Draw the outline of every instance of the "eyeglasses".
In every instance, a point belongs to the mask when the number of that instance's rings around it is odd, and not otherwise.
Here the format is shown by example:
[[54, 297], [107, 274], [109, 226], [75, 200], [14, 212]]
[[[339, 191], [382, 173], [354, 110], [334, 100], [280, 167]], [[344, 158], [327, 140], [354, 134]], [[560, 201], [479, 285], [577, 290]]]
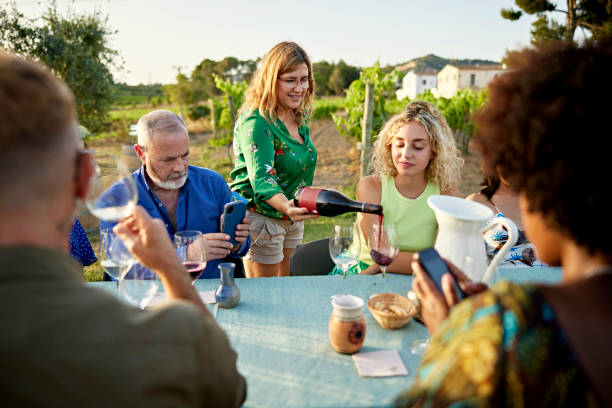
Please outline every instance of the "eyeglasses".
[[284, 83], [287, 87], [291, 88], [295, 88], [300, 84], [303, 89], [307, 89], [309, 86], [309, 79], [307, 78], [298, 79], [292, 78], [286, 79], [279, 77], [277, 79]]

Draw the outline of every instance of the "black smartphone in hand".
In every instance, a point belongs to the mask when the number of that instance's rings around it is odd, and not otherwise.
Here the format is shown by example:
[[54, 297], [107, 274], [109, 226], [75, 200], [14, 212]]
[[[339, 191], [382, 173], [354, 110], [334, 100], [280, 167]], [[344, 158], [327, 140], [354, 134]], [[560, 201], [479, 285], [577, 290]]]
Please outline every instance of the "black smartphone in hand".
[[229, 235], [230, 237], [230, 241], [235, 247], [238, 243], [235, 238], [235, 234], [236, 226], [241, 223], [245, 217], [247, 208], [245, 203], [241, 201], [235, 201], [227, 203], [224, 207], [223, 218], [221, 225], [221, 231]]
[[458, 283], [454, 275], [450, 271], [447, 265], [434, 248], [430, 248], [417, 252], [418, 260], [425, 272], [433, 282], [441, 294], [443, 294], [441, 279], [444, 274], [449, 273], [454, 283], [456, 297], [460, 301], [467, 296]]

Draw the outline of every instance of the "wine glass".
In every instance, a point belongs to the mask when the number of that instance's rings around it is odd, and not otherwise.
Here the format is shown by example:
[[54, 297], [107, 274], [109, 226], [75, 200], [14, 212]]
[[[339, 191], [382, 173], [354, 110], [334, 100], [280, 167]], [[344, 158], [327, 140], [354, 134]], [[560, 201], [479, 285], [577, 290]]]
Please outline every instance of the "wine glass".
[[430, 343], [430, 339], [417, 339], [419, 340], [415, 340], [411, 343], [410, 348], [411, 353], [422, 357], [424, 354]]
[[134, 258], [125, 246], [122, 240], [116, 236], [111, 228], [107, 228], [100, 231], [99, 253], [101, 266], [110, 278], [117, 283], [117, 287], [119, 286], [119, 282], [123, 277], [123, 276], [135, 262]]
[[154, 297], [160, 285], [159, 279], [153, 271], [139, 263], [133, 263], [127, 272], [123, 276], [119, 283], [119, 291], [121, 295], [131, 303], [142, 309], [144, 309]]
[[190, 230], [186, 230], [184, 231], [180, 231], [174, 234], [174, 242], [177, 254], [185, 267], [191, 278], [193, 284], [195, 284], [196, 280], [201, 276], [205, 269], [206, 265], [206, 252], [203, 235], [200, 231]]
[[369, 235], [369, 242], [370, 254], [374, 262], [379, 265], [382, 272], [383, 280], [385, 277], [387, 268], [394, 260], [399, 253], [399, 237], [394, 224], [385, 224], [380, 222], [377, 224], [372, 224]]
[[[411, 342], [410, 349], [411, 353], [422, 357], [430, 343], [430, 338], [424, 339], [418, 339]], [[420, 310], [420, 301], [416, 295], [414, 291], [411, 290], [407, 292], [407, 296], [417, 310]]]
[[335, 264], [339, 266], [343, 272], [343, 276], [346, 280], [346, 271], [352, 266], [358, 263], [359, 252], [359, 234], [356, 230], [356, 224], [338, 224], [333, 225], [329, 243], [329, 248], [330, 256]]
[[90, 187], [87, 195], [85, 199], [85, 204], [93, 215], [105, 221], [118, 221], [130, 215], [138, 199], [138, 194], [136, 185], [125, 165], [115, 156], [111, 154], [93, 152], [92, 161], [94, 171], [90, 181]]

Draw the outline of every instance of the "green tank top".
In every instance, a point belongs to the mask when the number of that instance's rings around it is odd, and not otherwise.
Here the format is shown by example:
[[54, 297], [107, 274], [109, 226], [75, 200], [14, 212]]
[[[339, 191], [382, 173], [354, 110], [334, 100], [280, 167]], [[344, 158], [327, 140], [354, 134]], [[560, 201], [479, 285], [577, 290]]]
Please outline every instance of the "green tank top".
[[[396, 187], [392, 176], [381, 175], [382, 190], [381, 195], [381, 204], [383, 208], [384, 223], [394, 223], [400, 239], [400, 250], [407, 252], [419, 251], [434, 246], [437, 229], [437, 222], [434, 212], [427, 204], [428, 196], [440, 194], [440, 187], [430, 181], [421, 195], [414, 199], [407, 198], [401, 195]], [[360, 260], [370, 265], [374, 263], [369, 253], [369, 249], [360, 229]]]

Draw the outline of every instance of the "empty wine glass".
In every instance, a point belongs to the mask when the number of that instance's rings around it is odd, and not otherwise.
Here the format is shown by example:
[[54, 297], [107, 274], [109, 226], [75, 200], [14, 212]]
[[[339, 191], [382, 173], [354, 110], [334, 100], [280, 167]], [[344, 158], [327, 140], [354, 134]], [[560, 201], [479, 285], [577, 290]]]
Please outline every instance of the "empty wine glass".
[[115, 235], [112, 229], [109, 228], [100, 230], [99, 254], [101, 266], [110, 278], [119, 285], [119, 282], [123, 276], [136, 261], [126, 247], [121, 239]]
[[139, 263], [134, 263], [119, 282], [119, 293], [130, 302], [143, 310], [154, 297], [160, 285], [159, 279], [153, 271], [144, 266]]
[[339, 266], [343, 272], [343, 277], [346, 278], [347, 270], [352, 266], [358, 263], [359, 252], [359, 234], [356, 230], [356, 224], [336, 224], [338, 225], [333, 225], [329, 243], [329, 248], [330, 256], [335, 264]]
[[193, 284], [195, 284], [196, 280], [201, 276], [205, 269], [206, 265], [206, 252], [203, 235], [200, 231], [190, 230], [186, 230], [184, 231], [180, 231], [174, 234], [174, 242], [177, 254], [185, 267], [191, 278]]
[[375, 223], [371, 227], [369, 237], [369, 242], [370, 254], [374, 262], [379, 265], [382, 272], [383, 280], [385, 277], [387, 268], [394, 260], [399, 253], [399, 237], [394, 224]]
[[430, 339], [417, 339], [419, 340], [415, 340], [411, 343], [410, 348], [411, 353], [422, 357], [424, 354], [430, 343]]
[[[410, 349], [411, 353], [422, 357], [430, 343], [430, 338], [424, 339], [418, 339], [411, 342]], [[414, 307], [418, 310], [420, 309], [420, 301], [416, 295], [415, 291], [409, 290], [407, 294], [408, 299], [413, 303]]]
[[94, 172], [90, 181], [90, 187], [85, 200], [86, 205], [93, 215], [105, 221], [118, 221], [130, 215], [137, 201], [138, 197], [137, 188], [125, 165], [115, 156], [111, 154], [93, 152], [92, 160], [94, 169]]

